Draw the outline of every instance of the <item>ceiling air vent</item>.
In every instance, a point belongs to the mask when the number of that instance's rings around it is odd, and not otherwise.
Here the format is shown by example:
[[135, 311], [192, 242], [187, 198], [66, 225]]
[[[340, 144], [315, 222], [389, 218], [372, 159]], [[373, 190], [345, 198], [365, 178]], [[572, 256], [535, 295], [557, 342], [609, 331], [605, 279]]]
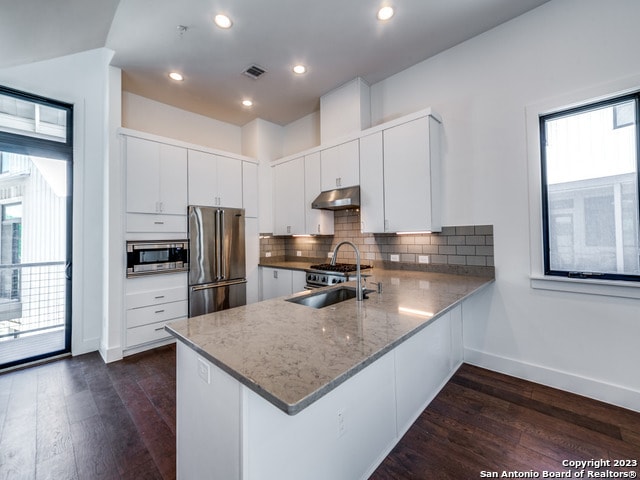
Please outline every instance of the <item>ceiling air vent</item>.
[[250, 66], [242, 73], [254, 79], [257, 79], [265, 73], [266, 73], [266, 70], [259, 66], [254, 64]]

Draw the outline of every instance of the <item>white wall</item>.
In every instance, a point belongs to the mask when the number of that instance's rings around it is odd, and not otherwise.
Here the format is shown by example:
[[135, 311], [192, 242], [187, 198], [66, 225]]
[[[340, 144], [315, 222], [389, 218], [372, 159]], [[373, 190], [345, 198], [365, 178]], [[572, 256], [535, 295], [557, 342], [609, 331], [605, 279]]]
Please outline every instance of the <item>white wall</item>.
[[124, 127], [186, 142], [227, 151], [232, 153], [241, 154], [242, 150], [242, 141], [241, 128], [237, 126], [208, 117], [190, 112], [137, 95], [127, 92], [123, 92], [122, 111], [122, 126]]
[[108, 153], [107, 100], [108, 96], [108, 68], [113, 52], [107, 49], [98, 49], [59, 58], [0, 70], [0, 84], [13, 88], [74, 104], [74, 134], [73, 269], [72, 332], [72, 353], [79, 354], [97, 350], [100, 342], [103, 313], [103, 208], [103, 175]]
[[283, 157], [303, 151], [310, 148], [320, 145], [320, 112], [316, 111], [301, 118], [283, 127], [282, 152]]
[[271, 161], [282, 156], [283, 136], [283, 127], [261, 119], [255, 119], [242, 127], [243, 151], [244, 155], [255, 158], [259, 161], [259, 194], [258, 198], [259, 214], [259, 232], [268, 233], [273, 231], [273, 193]]
[[554, 0], [533, 11], [372, 86], [372, 124], [377, 124], [430, 105], [442, 115], [445, 133], [443, 171], [443, 225], [494, 224], [496, 285], [464, 309], [466, 359], [481, 365], [640, 410], [640, 346], [640, 304], [639, 300], [534, 290], [530, 286], [529, 218], [525, 108], [546, 100], [640, 73], [637, 55], [640, 33], [636, 23], [640, 15], [640, 3], [635, 0]]

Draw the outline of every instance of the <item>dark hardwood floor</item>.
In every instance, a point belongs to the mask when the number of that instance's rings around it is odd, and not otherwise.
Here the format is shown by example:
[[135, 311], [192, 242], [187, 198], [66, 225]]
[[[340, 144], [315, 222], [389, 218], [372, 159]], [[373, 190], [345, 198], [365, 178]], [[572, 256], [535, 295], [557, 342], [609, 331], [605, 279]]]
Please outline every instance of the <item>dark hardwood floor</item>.
[[[95, 479], [175, 479], [175, 347], [167, 346], [105, 365], [97, 353], [57, 361], [0, 375], [0, 479], [90, 480]], [[489, 478], [490, 472], [533, 471], [543, 475], [542, 471], [565, 472], [562, 460], [623, 459], [640, 461], [640, 414], [464, 364], [371, 477], [371, 480], [404, 479], [466, 479]], [[613, 464], [600, 470], [640, 472], [640, 467], [614, 468]]]
[[175, 479], [175, 346], [168, 346], [126, 358], [122, 361], [106, 365], [97, 353], [74, 357], [0, 375], [0, 479], [92, 480], [97, 479]]

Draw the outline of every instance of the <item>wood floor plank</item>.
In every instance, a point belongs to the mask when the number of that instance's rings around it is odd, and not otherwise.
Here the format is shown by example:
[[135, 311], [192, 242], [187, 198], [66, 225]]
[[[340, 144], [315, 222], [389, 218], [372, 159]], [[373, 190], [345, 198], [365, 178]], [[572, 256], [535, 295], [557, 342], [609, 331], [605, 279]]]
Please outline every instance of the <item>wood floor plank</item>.
[[104, 427], [99, 416], [95, 415], [71, 424], [71, 429], [77, 468], [77, 475], [82, 479], [111, 480], [121, 479], [117, 465], [106, 437]]

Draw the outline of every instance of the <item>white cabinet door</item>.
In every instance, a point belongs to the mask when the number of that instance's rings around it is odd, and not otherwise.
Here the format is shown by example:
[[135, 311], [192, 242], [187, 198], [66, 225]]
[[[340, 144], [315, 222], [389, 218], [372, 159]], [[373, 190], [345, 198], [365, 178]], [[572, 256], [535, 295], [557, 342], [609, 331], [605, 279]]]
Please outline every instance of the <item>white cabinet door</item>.
[[428, 115], [385, 130], [383, 136], [384, 168], [385, 232], [418, 231], [441, 231], [439, 211], [439, 123]]
[[321, 151], [321, 187], [323, 191], [357, 185], [359, 184], [359, 144], [358, 140], [353, 140]]
[[189, 205], [237, 207], [242, 208], [242, 162], [233, 158], [225, 157], [199, 151], [189, 150], [188, 173], [189, 195]]
[[242, 208], [243, 204], [242, 189], [242, 162], [232, 158], [221, 156], [217, 156], [217, 188], [219, 201], [219, 205], [225, 207]]
[[292, 283], [291, 292], [294, 293], [304, 291], [306, 284], [306, 272], [298, 270], [292, 270]]
[[305, 234], [304, 171], [304, 157], [300, 157], [293, 160], [273, 166], [274, 196], [274, 235], [282, 235]]
[[313, 235], [334, 235], [334, 215], [332, 211], [315, 209], [311, 207], [312, 202], [321, 192], [320, 175], [321, 177], [321, 168], [320, 153], [316, 152], [305, 156], [305, 217], [306, 233]]
[[160, 213], [169, 214], [186, 215], [187, 211], [187, 151], [183, 148], [165, 144], [160, 144], [159, 153], [159, 181], [160, 203]]
[[188, 155], [188, 196], [190, 205], [211, 206], [217, 206], [216, 202], [217, 198], [217, 164], [215, 155], [199, 151], [189, 150]]
[[126, 206], [127, 212], [140, 213], [159, 213], [160, 186], [159, 155], [159, 143], [126, 136]]
[[384, 225], [385, 215], [384, 202], [385, 198], [384, 185], [383, 135], [381, 131], [368, 136], [360, 138], [360, 205], [361, 229], [363, 233], [377, 233], [384, 232]]
[[184, 148], [132, 137], [126, 137], [126, 172], [127, 212], [136, 213], [186, 214], [187, 196], [186, 152]]
[[269, 267], [261, 267], [262, 296], [261, 300], [265, 300], [281, 296], [291, 295], [292, 291], [292, 271], [287, 269], [281, 269]]
[[136, 351], [157, 346], [157, 341], [169, 339], [170, 335], [163, 328], [169, 322], [186, 318], [188, 310], [187, 273], [181, 273], [177, 274], [167, 274], [127, 279], [125, 286], [125, 305], [126, 309], [125, 320], [125, 336], [124, 341], [125, 349], [135, 348]]
[[243, 207], [245, 210], [245, 218], [258, 218], [258, 164], [244, 161], [246, 162], [242, 162], [242, 177]]

